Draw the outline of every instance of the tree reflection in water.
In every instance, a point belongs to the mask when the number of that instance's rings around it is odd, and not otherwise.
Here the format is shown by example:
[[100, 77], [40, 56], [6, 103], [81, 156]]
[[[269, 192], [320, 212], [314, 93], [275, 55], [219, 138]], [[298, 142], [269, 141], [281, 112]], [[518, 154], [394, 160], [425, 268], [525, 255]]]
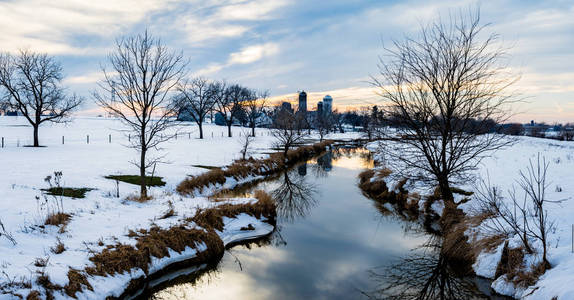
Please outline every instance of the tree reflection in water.
[[407, 299], [429, 300], [439, 299], [443, 300], [466, 299], [487, 299], [475, 286], [474, 282], [460, 274], [460, 268], [449, 260], [447, 255], [442, 250], [442, 239], [437, 236], [431, 236], [428, 241], [395, 264], [388, 266], [371, 270], [369, 275], [381, 286], [377, 290], [364, 294], [372, 299]]
[[[315, 199], [316, 187], [312, 184], [306, 181], [305, 175], [298, 175], [301, 174], [306, 174], [306, 164], [299, 166], [297, 173], [293, 172], [285, 172], [280, 183], [271, 193], [276, 202], [277, 208], [277, 214], [279, 219], [289, 222], [294, 222], [298, 217], [303, 217], [317, 204], [317, 200]], [[305, 167], [305, 171], [301, 169]]]

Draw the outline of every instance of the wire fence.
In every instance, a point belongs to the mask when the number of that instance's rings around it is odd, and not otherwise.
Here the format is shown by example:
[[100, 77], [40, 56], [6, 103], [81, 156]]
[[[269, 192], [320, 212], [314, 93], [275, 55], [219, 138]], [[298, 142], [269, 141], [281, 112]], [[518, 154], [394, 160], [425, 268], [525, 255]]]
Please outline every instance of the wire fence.
[[[45, 146], [61, 145], [96, 144], [111, 144], [118, 143], [123, 144], [130, 143], [135, 136], [128, 133], [114, 132], [116, 133], [82, 134], [78, 133], [58, 136], [50, 135], [40, 135], [40, 145]], [[33, 145], [33, 141], [32, 137], [9, 136], [0, 136], [0, 148], [4, 148], [23, 147]], [[168, 137], [172, 140], [179, 140], [186, 139], [188, 140], [199, 139], [199, 129], [191, 131], [181, 131], [171, 134], [162, 134], [161, 138]], [[220, 130], [208, 130], [203, 132], [203, 139], [208, 139], [229, 138], [227, 128]], [[243, 136], [247, 134], [251, 135], [251, 131], [241, 127], [234, 127], [232, 131], [232, 138]], [[267, 130], [256, 130], [255, 136], [269, 136], [272, 134]]]

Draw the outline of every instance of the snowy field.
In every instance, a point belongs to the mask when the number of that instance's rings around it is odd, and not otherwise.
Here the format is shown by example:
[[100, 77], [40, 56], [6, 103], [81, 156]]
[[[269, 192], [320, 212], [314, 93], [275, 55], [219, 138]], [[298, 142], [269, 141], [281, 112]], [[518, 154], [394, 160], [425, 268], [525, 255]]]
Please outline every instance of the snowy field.
[[[5, 228], [16, 240], [16, 246], [0, 235], [0, 284], [15, 280], [34, 280], [37, 271], [45, 270], [53, 283], [64, 285], [68, 282], [66, 275], [70, 267], [81, 269], [90, 264], [88, 248], [100, 251], [104, 246], [98, 246], [99, 241], [109, 244], [121, 243], [134, 244], [135, 240], [125, 236], [130, 229], [149, 228], [153, 223], [165, 228], [178, 224], [181, 219], [194, 215], [197, 208], [214, 205], [203, 197], [183, 199], [174, 189], [186, 176], [199, 174], [208, 170], [194, 165], [213, 166], [225, 166], [240, 157], [240, 147], [239, 136], [249, 132], [248, 128], [233, 127], [234, 138], [227, 138], [227, 128], [208, 124], [204, 126], [204, 140], [198, 139], [197, 127], [187, 122], [176, 129], [180, 132], [177, 139], [173, 139], [162, 145], [163, 150], [159, 152], [152, 151], [150, 155], [165, 155], [163, 164], [157, 164], [155, 176], [162, 176], [166, 183], [165, 187], [151, 187], [149, 193], [155, 198], [145, 203], [126, 201], [127, 196], [137, 194], [139, 186], [119, 182], [120, 197], [116, 198], [116, 181], [103, 178], [107, 175], [138, 175], [138, 170], [130, 161], [138, 158], [136, 150], [125, 147], [128, 143], [126, 135], [116, 130], [122, 126], [117, 120], [101, 118], [77, 118], [67, 124], [46, 124], [40, 128], [40, 144], [47, 147], [35, 148], [22, 146], [31, 144], [32, 130], [22, 117], [0, 117], [0, 137], [4, 137], [4, 148], [0, 148], [0, 162], [3, 172], [0, 178], [0, 218]], [[38, 227], [44, 224], [48, 210], [57, 204], [48, 196], [49, 202], [46, 208], [41, 189], [50, 187], [43, 179], [57, 171], [63, 172], [61, 187], [92, 188], [82, 200], [63, 197], [63, 210], [73, 216], [64, 233], [58, 233], [57, 226]], [[237, 229], [248, 223], [256, 224], [256, 233], [263, 234], [273, 230], [267, 225], [246, 215], [238, 220], [228, 220], [229, 225], [221, 235], [224, 241], [229, 242], [237, 238]], [[101, 279], [89, 278], [96, 292], [121, 293], [129, 278], [139, 274], [125, 274], [124, 278]], [[255, 157], [264, 156], [271, 151], [273, 139], [268, 130], [258, 128], [251, 155]], [[66, 251], [60, 254], [50, 252], [59, 240], [65, 245]], [[172, 202], [177, 215], [166, 219], [159, 219], [169, 208]], [[36, 267], [33, 262], [38, 258], [44, 259], [49, 258], [47, 267]], [[96, 293], [83, 293], [80, 298], [102, 298]], [[63, 294], [57, 293], [56, 298], [64, 298]], [[2, 299], [10, 296], [0, 295]]]
[[[520, 189], [517, 183], [520, 171], [525, 171], [531, 159], [536, 167], [536, 160], [539, 153], [549, 164], [547, 179], [549, 185], [546, 191], [547, 199], [556, 203], [546, 203], [547, 214], [555, 223], [555, 229], [551, 232], [549, 242], [549, 258], [552, 268], [542, 275], [536, 285], [526, 289], [516, 288], [507, 282], [505, 277], [494, 278], [497, 266], [502, 254], [502, 245], [495, 249], [492, 253], [486, 252], [481, 253], [473, 267], [477, 274], [494, 280], [492, 286], [497, 292], [520, 299], [551, 299], [556, 296], [560, 299], [574, 299], [574, 287], [571, 283], [574, 276], [573, 230], [574, 218], [574, 142], [560, 141], [528, 137], [519, 137], [514, 145], [495, 152], [491, 156], [483, 160], [476, 171], [476, 181], [458, 187], [468, 191], [475, 191], [480, 178], [489, 178], [491, 185], [499, 187], [504, 193], [505, 201], [511, 201], [506, 192], [514, 186], [520, 195]], [[541, 252], [540, 243], [532, 242], [538, 253], [524, 257], [528, 268], [541, 260]], [[424, 194], [432, 193], [432, 189], [418, 183], [408, 183], [406, 187], [409, 191]], [[477, 211], [477, 201], [470, 201], [460, 206], [468, 216]], [[384, 147], [385, 142], [380, 143], [375, 142], [368, 145], [369, 150], [376, 152], [378, 147]], [[520, 246], [520, 240], [516, 237], [510, 237], [509, 248]], [[385, 179], [391, 188], [400, 179], [391, 177]], [[466, 232], [470, 235], [482, 231], [483, 227], [471, 228]], [[442, 210], [441, 202], [434, 203], [432, 208], [440, 214]], [[375, 159], [384, 161], [381, 155], [375, 155]], [[459, 199], [464, 196], [455, 194]]]

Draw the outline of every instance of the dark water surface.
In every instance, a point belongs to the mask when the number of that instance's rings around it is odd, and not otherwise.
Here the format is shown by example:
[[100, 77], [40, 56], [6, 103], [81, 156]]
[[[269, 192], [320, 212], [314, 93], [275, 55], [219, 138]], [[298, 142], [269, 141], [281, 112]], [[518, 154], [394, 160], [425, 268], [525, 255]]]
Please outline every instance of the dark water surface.
[[470, 299], [487, 297], [476, 288], [489, 285], [474, 279], [457, 278], [451, 274], [449, 264], [440, 256], [440, 240], [425, 233], [417, 224], [405, 221], [389, 213], [362, 194], [357, 185], [357, 175], [372, 164], [362, 151], [328, 153], [328, 154], [298, 167], [272, 181], [259, 184], [256, 188], [267, 190], [278, 199], [278, 228], [271, 236], [245, 245], [238, 245], [228, 250], [217, 265], [207, 266], [201, 271], [182, 270], [172, 276], [175, 280], [147, 292], [144, 297], [156, 299], [366, 299], [370, 298], [401, 299]]

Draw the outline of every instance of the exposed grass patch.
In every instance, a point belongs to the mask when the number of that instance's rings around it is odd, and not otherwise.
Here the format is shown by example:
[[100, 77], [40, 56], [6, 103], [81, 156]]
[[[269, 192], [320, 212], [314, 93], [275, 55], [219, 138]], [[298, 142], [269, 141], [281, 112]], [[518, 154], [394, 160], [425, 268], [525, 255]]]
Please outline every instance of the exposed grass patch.
[[148, 195], [149, 196], [143, 197], [139, 194], [131, 194], [133, 195], [128, 195], [126, 198], [126, 200], [131, 201], [142, 203], [144, 203], [152, 199], [153, 199], [153, 197]]
[[50, 258], [36, 258], [34, 261], [34, 266], [43, 268], [47, 266], [49, 259]]
[[53, 213], [48, 215], [45, 221], [45, 225], [55, 225], [53, 226], [67, 225], [71, 218], [71, 215], [66, 213], [58, 212], [57, 213]]
[[42, 189], [42, 191], [44, 191], [49, 195], [57, 196], [61, 196], [75, 198], [85, 198], [86, 193], [95, 189], [89, 188], [81, 188], [61, 187], [53, 187], [46, 189]]
[[[137, 175], [109, 175], [104, 178], [108, 179], [116, 180], [127, 183], [136, 185], [140, 185], [141, 183], [141, 176]], [[155, 176], [146, 176], [146, 185], [149, 186], [163, 186], [167, 183], [163, 181], [163, 177]]]
[[58, 237], [58, 239], [56, 245], [50, 249], [52, 253], [56, 254], [60, 254], [64, 252], [66, 250], [65, 246], [61, 241]]

